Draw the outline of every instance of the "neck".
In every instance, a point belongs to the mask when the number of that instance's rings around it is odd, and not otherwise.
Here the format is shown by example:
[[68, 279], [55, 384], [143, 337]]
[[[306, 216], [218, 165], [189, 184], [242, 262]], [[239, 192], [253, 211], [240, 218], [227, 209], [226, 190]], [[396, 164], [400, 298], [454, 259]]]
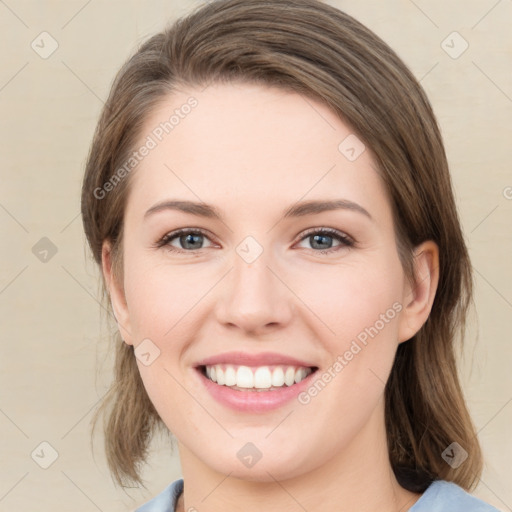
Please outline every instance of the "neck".
[[230, 476], [219, 472], [208, 466], [179, 442], [179, 447], [184, 483], [184, 492], [178, 503], [177, 512], [188, 510], [199, 510], [203, 512], [219, 512], [227, 510], [282, 512], [305, 510], [309, 512], [342, 512], [356, 510], [360, 512], [407, 512], [422, 494], [413, 493], [401, 487], [397, 481], [389, 461], [384, 421], [383, 408], [378, 409], [365, 426], [350, 443], [319, 466], [292, 478], [267, 472], [268, 477], [263, 481], [256, 481]]

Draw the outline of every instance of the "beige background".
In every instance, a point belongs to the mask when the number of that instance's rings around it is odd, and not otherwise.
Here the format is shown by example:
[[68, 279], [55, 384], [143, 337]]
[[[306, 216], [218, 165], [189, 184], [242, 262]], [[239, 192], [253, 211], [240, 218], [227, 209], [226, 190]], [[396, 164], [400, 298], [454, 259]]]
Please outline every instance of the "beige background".
[[[153, 0], [109, 1], [8, 0], [0, 2], [1, 65], [0, 69], [1, 147], [0, 227], [2, 245], [0, 275], [1, 354], [0, 445], [0, 511], [127, 511], [151, 498], [180, 475], [180, 464], [164, 440], [156, 439], [144, 475], [149, 489], [124, 492], [114, 486], [106, 468], [100, 433], [95, 436], [94, 452], [90, 446], [90, 418], [111, 377], [106, 324], [101, 321], [96, 270], [87, 253], [79, 213], [79, 195], [84, 163], [97, 118], [115, 72], [141, 41], [162, 28], [167, 20], [187, 13], [198, 2]], [[464, 387], [486, 457], [486, 468], [475, 494], [504, 511], [512, 510], [512, 371], [512, 340], [510, 334], [512, 311], [512, 185], [511, 160], [512, 96], [512, 0], [407, 0], [365, 1], [348, 0], [328, 2], [355, 16], [387, 41], [419, 77], [432, 102], [444, 135], [460, 212], [475, 271], [477, 320], [471, 324], [462, 371]], [[58, 49], [45, 60], [31, 47], [32, 40], [42, 46], [38, 35], [45, 30], [58, 42]], [[58, 252], [45, 255], [33, 248], [44, 236], [51, 240]], [[41, 442], [48, 442], [59, 456], [47, 470], [38, 464], [51, 462], [51, 449]], [[457, 58], [453, 58], [466, 40], [470, 47]], [[453, 36], [442, 42], [455, 30], [463, 37]], [[47, 37], [44, 49], [52, 48]]]

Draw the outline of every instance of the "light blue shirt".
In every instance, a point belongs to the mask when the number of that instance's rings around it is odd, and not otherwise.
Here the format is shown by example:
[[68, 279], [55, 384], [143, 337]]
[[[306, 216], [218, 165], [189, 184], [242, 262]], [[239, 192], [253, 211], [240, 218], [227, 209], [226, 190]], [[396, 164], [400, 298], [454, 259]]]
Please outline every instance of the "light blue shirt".
[[[466, 492], [464, 489], [452, 482], [441, 480], [435, 480], [427, 489], [420, 498], [407, 512], [501, 512], [492, 506]], [[183, 492], [184, 482], [183, 478], [173, 482], [154, 498], [145, 504], [138, 508], [135, 512], [174, 512], [179, 495]]]

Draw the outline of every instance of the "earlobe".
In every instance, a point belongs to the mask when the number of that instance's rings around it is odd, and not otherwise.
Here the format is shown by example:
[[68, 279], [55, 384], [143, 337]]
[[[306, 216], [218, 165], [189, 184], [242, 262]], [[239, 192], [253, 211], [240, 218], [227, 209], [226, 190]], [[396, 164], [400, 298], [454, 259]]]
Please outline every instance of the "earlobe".
[[415, 278], [413, 286], [408, 285], [404, 286], [403, 303], [404, 307], [400, 318], [399, 329], [399, 342], [407, 341], [413, 337], [420, 329], [427, 320], [431, 311], [437, 289], [439, 278], [439, 250], [437, 244], [430, 240], [419, 245], [414, 252], [414, 266]]
[[102, 247], [102, 270], [108, 293], [111, 302], [113, 313], [123, 340], [129, 345], [133, 345], [133, 341], [130, 332], [131, 331], [129, 317], [128, 309], [123, 289], [118, 282], [117, 276], [113, 274], [112, 249], [110, 241], [104, 240]]

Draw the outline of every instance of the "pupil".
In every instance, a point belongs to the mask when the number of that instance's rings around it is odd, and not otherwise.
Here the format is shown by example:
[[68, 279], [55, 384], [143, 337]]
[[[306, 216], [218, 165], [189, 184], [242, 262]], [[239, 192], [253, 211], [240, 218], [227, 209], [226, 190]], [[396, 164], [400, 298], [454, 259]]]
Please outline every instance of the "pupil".
[[[318, 239], [327, 239], [332, 238], [332, 237], [324, 235], [320, 235], [316, 234], [318, 235], [313, 235], [314, 243], [317, 243], [318, 241]], [[330, 247], [321, 247], [319, 248], [324, 249], [328, 248]], [[324, 242], [324, 244], [326, 243], [328, 242]]]
[[[203, 235], [186, 234], [181, 237], [183, 243], [181, 244], [186, 248], [197, 248], [196, 246], [201, 244], [199, 243], [201, 242], [197, 242], [197, 238], [199, 238]], [[192, 247], [187, 247], [187, 244], [189, 244], [189, 241], [192, 245]], [[196, 241], [195, 245], [193, 239], [196, 238]]]

